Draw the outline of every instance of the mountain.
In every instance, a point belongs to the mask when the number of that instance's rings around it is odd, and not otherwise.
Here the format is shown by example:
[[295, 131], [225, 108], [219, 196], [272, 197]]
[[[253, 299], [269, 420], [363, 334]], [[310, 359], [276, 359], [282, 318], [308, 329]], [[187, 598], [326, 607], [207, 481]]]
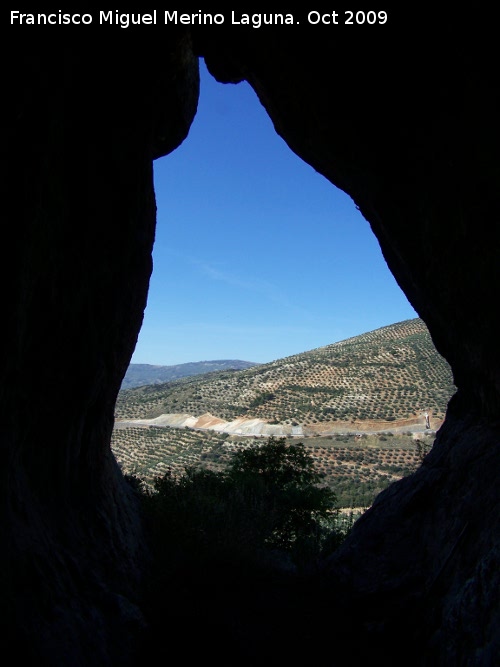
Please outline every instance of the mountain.
[[443, 419], [448, 401], [455, 390], [449, 365], [436, 351], [427, 328], [421, 319], [417, 318], [391, 325], [317, 349], [241, 370], [222, 370], [184, 378], [170, 382], [121, 391], [116, 406], [116, 420], [157, 418], [161, 415], [210, 416], [228, 422], [235, 420], [258, 420], [288, 428], [288, 434], [299, 428], [298, 433], [319, 434], [328, 430], [351, 427], [360, 430], [375, 422], [404, 426], [406, 421], [422, 421], [426, 412], [435, 422]]
[[164, 383], [184, 377], [201, 375], [210, 372], [224, 370], [239, 370], [249, 368], [257, 365], [257, 363], [238, 360], [213, 360], [209, 361], [190, 362], [176, 365], [166, 365], [130, 364], [124, 377], [121, 388], [128, 389], [146, 385]]

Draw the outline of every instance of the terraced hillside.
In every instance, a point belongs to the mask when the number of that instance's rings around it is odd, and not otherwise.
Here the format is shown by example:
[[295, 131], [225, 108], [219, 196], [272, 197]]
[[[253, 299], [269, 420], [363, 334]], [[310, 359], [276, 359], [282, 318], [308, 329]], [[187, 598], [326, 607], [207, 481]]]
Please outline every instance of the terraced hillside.
[[242, 418], [263, 420], [270, 424], [306, 427], [319, 434], [333, 427], [338, 430], [352, 423], [357, 431], [373, 422], [399, 423], [406, 428], [413, 421], [422, 419], [425, 412], [432, 416], [432, 426], [439, 424], [444, 417], [448, 401], [455, 389], [450, 369], [446, 361], [436, 352], [428, 331], [422, 320], [416, 318], [381, 328], [343, 341], [244, 370], [216, 372], [157, 385], [120, 391], [116, 408], [116, 420], [151, 419], [163, 414], [185, 414], [198, 417], [207, 413], [223, 420]]
[[[445, 415], [447, 403], [455, 389], [449, 367], [436, 351], [426, 327], [419, 318], [386, 327], [324, 347], [244, 370], [216, 372], [157, 385], [121, 391], [118, 399], [112, 447], [123, 472], [137, 475], [149, 484], [169, 469], [179, 474], [187, 466], [204, 466], [218, 471], [225, 465], [234, 451], [266, 439], [256, 434], [256, 421], [274, 428], [277, 436], [286, 435], [294, 442], [300, 440], [315, 459], [318, 471], [324, 475], [324, 481], [336, 492], [341, 507], [368, 507], [378, 493], [394, 481], [416, 470], [425, 454], [432, 446], [435, 433]], [[238, 420], [238, 428], [231, 434], [222, 420]], [[424, 414], [429, 414], [429, 423], [425, 423]], [[156, 424], [146, 421], [158, 417]]]

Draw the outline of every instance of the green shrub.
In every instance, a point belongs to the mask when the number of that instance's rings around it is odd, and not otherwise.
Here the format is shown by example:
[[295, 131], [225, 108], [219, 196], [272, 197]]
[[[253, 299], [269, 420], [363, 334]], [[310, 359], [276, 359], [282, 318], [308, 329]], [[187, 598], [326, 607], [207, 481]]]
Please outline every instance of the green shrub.
[[287, 445], [285, 438], [270, 437], [266, 445], [256, 444], [235, 454], [222, 473], [201, 468], [187, 467], [183, 475], [177, 476], [170, 471], [155, 480], [154, 490], [142, 489], [143, 505], [153, 551], [162, 576], [172, 576], [180, 565], [196, 567], [210, 562], [260, 566], [267, 565], [299, 571], [309, 568], [324, 552], [325, 546], [338, 545], [340, 533], [332, 539], [338, 513], [335, 493], [326, 486], [321, 486], [323, 475], [316, 471], [314, 459], [308, 454], [302, 444]]

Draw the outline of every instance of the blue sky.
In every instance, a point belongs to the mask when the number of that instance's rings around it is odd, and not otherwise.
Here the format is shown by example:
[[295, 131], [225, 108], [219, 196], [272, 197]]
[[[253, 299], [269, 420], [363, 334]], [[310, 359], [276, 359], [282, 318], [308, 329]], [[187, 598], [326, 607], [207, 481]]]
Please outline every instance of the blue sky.
[[132, 362], [165, 365], [216, 359], [236, 359], [264, 363], [342, 340], [398, 321], [418, 317], [387, 267], [376, 238], [350, 198], [296, 156], [274, 130], [273, 125], [250, 86], [245, 82], [235, 85], [218, 83], [207, 71], [201, 59], [201, 88], [198, 110], [187, 138], [175, 152], [153, 163], [157, 206], [157, 227], [153, 258], [154, 264], [145, 316]]

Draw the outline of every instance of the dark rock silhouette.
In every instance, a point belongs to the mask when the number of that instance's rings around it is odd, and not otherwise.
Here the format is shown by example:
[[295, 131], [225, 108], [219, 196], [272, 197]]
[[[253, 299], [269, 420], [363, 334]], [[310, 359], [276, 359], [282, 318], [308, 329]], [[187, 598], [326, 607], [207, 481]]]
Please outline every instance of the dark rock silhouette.
[[[197, 56], [203, 56], [211, 73], [222, 82], [249, 80], [289, 148], [353, 198], [375, 233], [391, 271], [431, 333], [437, 349], [451, 365], [457, 390], [433, 449], [418, 472], [387, 489], [359, 522], [344, 547], [327, 561], [303, 597], [309, 604], [295, 606], [295, 655], [313, 655], [326, 641], [337, 645], [349, 637], [349, 665], [368, 655], [387, 664], [444, 665], [493, 665], [499, 651], [500, 525], [498, 471], [500, 467], [500, 367], [495, 305], [499, 300], [498, 90], [494, 42], [483, 37], [484, 22], [456, 15], [415, 18], [385, 30], [338, 32], [259, 29], [162, 27], [147, 44], [132, 32], [110, 39], [110, 32], [56, 32], [42, 50], [28, 31], [19, 30], [16, 54], [6, 71], [6, 216], [4, 244], [1, 424], [2, 434], [2, 571], [7, 621], [4, 625], [6, 643], [19, 657], [49, 665], [133, 665], [144, 627], [140, 596], [145, 554], [137, 507], [110, 451], [114, 404], [137, 339], [146, 302], [155, 224], [152, 160], [175, 149], [186, 136], [196, 110], [198, 91]], [[277, 638], [269, 659], [281, 655]], [[200, 656], [217, 650], [203, 645]], [[475, 49], [466, 46], [475, 35]]]

